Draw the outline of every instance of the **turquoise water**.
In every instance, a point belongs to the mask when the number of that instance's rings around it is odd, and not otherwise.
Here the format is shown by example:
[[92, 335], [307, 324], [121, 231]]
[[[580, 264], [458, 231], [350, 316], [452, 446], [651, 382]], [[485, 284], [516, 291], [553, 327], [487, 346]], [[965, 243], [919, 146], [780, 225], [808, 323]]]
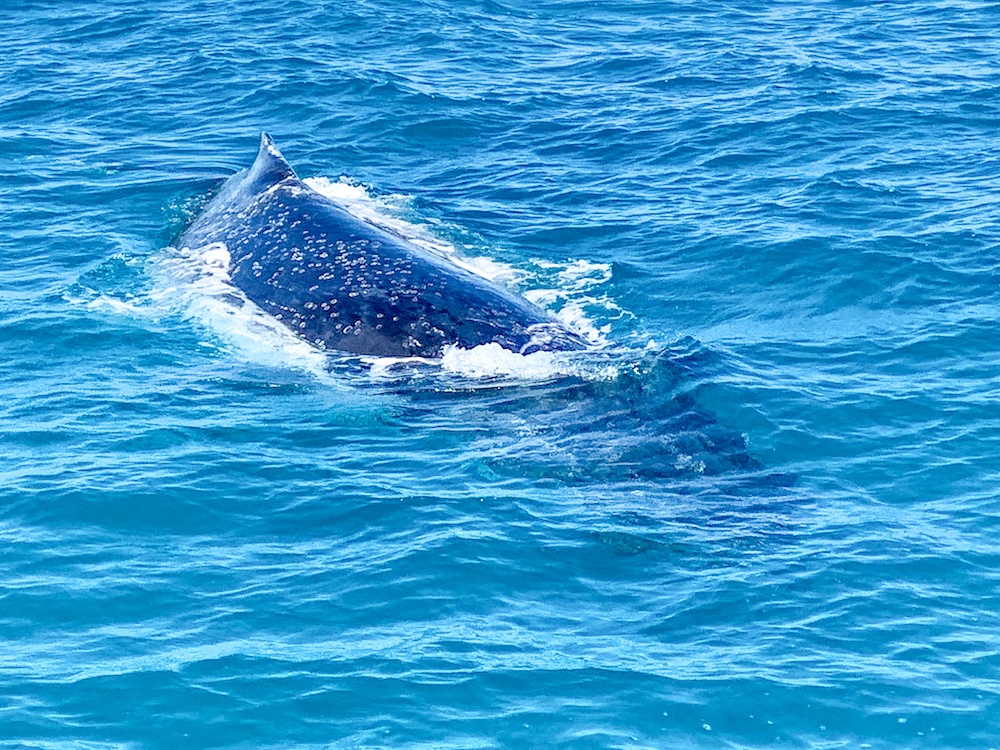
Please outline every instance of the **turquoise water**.
[[[988, 748], [1000, 746], [1000, 364], [996, 352], [1000, 298], [1000, 12], [988, 3], [423, 2], [24, 1], [0, 9], [0, 581], [0, 745], [31, 748], [324, 747]], [[457, 351], [437, 363], [354, 360], [320, 354], [228, 302], [226, 280], [207, 254], [169, 247], [221, 180], [249, 163], [266, 128], [301, 175], [339, 199], [540, 302], [601, 345], [578, 358]]]

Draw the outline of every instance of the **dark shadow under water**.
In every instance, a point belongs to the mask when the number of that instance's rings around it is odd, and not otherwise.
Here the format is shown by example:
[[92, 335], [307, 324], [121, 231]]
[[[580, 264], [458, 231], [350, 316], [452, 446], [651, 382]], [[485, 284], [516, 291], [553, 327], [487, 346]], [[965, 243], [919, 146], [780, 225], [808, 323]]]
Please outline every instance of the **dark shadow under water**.
[[542, 383], [480, 382], [439, 372], [428, 377], [405, 377], [391, 386], [392, 393], [403, 396], [401, 411], [396, 414], [420, 440], [432, 441], [440, 430], [463, 430], [476, 436], [460, 443], [465, 465], [455, 476], [474, 477], [468, 492], [521, 492], [528, 511], [552, 519], [574, 517], [573, 528], [590, 527], [589, 536], [618, 555], [676, 554], [677, 539], [697, 538], [709, 545], [752, 547], [787, 534], [794, 525], [795, 495], [792, 476], [769, 469], [751, 454], [743, 434], [721, 421], [699, 401], [698, 390], [711, 382], [711, 372], [720, 365], [713, 352], [690, 339], [656, 350], [617, 349], [585, 353], [591, 371], [614, 369], [615, 378], [559, 377]]
[[580, 354], [581, 370], [613, 372], [613, 377], [560, 376], [543, 382], [477, 381], [443, 373], [424, 378], [403, 377], [389, 387], [407, 399], [406, 419], [412, 423], [437, 422], [447, 413], [455, 423], [482, 425], [486, 434], [479, 447], [483, 462], [501, 475], [555, 480], [567, 485], [633, 481], [670, 482], [674, 487], [711, 485], [728, 493], [742, 494], [788, 486], [793, 478], [769, 471], [749, 452], [746, 439], [738, 430], [719, 421], [713, 412], [698, 402], [697, 390], [706, 383], [714, 355], [690, 338], [668, 347], [651, 350], [611, 349]]

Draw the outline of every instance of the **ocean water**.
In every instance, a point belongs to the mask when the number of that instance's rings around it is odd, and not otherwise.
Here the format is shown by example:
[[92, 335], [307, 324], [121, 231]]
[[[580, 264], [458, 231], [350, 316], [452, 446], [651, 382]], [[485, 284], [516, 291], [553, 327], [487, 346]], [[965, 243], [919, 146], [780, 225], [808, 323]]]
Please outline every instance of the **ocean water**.
[[[1000, 10], [986, 2], [623, 2], [493, 0], [55, 2], [6, 0], [0, 11], [0, 747], [37, 748], [621, 747], [678, 748], [1000, 748], [1000, 65]], [[545, 305], [596, 343], [591, 353], [521, 357], [485, 346], [426, 362], [342, 358], [317, 352], [254, 311], [234, 308], [217, 254], [171, 244], [225, 177], [252, 161], [261, 130], [270, 132], [300, 175], [347, 205]]]

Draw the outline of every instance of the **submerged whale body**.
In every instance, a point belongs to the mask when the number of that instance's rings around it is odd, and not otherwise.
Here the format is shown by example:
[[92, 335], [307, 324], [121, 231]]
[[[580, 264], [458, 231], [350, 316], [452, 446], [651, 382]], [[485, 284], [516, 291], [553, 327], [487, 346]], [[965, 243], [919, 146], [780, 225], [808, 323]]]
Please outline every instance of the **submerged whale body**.
[[448, 344], [467, 348], [492, 342], [514, 352], [584, 349], [587, 343], [538, 306], [381, 227], [357, 217], [301, 181], [265, 132], [254, 165], [230, 178], [178, 240], [178, 246], [192, 248], [223, 242], [230, 255], [230, 279], [250, 300], [285, 324], [293, 333], [321, 348], [366, 355], [436, 357]]

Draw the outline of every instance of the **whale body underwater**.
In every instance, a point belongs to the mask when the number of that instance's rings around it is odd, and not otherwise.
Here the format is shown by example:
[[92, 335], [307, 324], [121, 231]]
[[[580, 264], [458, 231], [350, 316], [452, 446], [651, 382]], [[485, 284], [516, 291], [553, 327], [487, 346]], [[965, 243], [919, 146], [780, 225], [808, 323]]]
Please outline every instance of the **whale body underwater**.
[[468, 348], [493, 342], [516, 353], [585, 349], [588, 343], [539, 306], [384, 228], [358, 217], [301, 181], [266, 132], [262, 134], [258, 155], [250, 168], [233, 175], [177, 240], [177, 247], [196, 248], [222, 242], [228, 251], [230, 280], [255, 304], [278, 319], [296, 335], [319, 348], [362, 355], [437, 358], [448, 345]]

